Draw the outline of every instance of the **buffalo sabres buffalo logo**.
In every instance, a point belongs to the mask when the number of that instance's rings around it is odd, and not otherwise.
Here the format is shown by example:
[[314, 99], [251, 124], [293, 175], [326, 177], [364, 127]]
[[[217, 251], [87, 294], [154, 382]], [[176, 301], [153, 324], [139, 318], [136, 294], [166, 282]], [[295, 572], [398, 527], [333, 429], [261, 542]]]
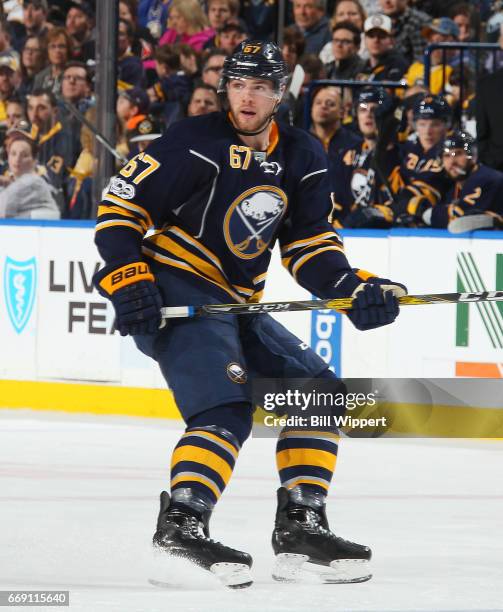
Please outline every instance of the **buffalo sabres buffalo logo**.
[[356, 204], [362, 206], [367, 206], [370, 202], [375, 173], [372, 169], [367, 170], [359, 169], [353, 173], [351, 180], [351, 190]]
[[249, 189], [237, 197], [230, 206], [225, 216], [224, 223], [224, 232], [226, 243], [233, 254], [242, 259], [253, 259], [265, 251], [273, 237], [275, 231], [287, 207], [287, 196], [280, 188], [267, 185], [263, 185]]
[[238, 384], [245, 384], [247, 380], [247, 375], [245, 371], [239, 364], [233, 362], [228, 364], [227, 369], [227, 374], [231, 381]]
[[17, 261], [8, 257], [6, 259], [4, 273], [4, 284], [5, 298], [8, 314], [11, 322], [16, 332], [21, 333], [28, 322], [31, 315], [35, 300], [37, 277], [37, 270], [35, 257], [25, 261]]

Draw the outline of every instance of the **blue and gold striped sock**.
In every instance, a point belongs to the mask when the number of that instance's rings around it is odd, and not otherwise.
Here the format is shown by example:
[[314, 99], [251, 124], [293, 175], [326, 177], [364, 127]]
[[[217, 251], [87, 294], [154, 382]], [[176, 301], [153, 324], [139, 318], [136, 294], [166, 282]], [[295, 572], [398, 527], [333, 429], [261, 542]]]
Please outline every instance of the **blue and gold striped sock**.
[[171, 467], [171, 488], [173, 501], [192, 505], [189, 500], [197, 500], [204, 504], [207, 509], [211, 510], [220, 497], [230, 479], [240, 448], [239, 443], [233, 434], [220, 427], [214, 426], [188, 428], [175, 448], [172, 456]]
[[308, 485], [310, 490], [322, 496], [327, 494], [335, 467], [337, 455], [339, 436], [332, 431], [283, 430], [278, 439], [276, 450], [276, 460], [282, 486], [290, 490], [301, 485]]

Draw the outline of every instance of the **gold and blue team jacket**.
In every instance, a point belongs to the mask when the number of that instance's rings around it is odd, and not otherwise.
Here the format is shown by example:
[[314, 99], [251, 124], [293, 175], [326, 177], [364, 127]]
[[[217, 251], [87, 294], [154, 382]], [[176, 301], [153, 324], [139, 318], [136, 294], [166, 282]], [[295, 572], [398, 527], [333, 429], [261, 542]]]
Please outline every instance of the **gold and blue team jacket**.
[[110, 181], [98, 210], [95, 240], [100, 253], [107, 264], [121, 266], [125, 261], [154, 260], [171, 268], [173, 272], [199, 285], [219, 287], [234, 301], [258, 302], [262, 295], [273, 244], [279, 239], [283, 263], [298, 283], [319, 297], [335, 297], [334, 279], [351, 269], [344, 254], [342, 242], [329, 221], [332, 211], [327, 174], [327, 158], [322, 146], [314, 137], [299, 129], [273, 123], [267, 153], [256, 153], [242, 143], [224, 112], [179, 121], [126, 165]]

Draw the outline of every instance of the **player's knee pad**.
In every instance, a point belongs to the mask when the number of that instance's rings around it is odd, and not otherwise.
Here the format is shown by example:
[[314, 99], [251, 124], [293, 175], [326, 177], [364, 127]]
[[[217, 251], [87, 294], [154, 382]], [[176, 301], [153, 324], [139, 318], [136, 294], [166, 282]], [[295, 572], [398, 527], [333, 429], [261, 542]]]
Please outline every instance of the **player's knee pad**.
[[243, 402], [239, 403], [226, 405], [221, 405], [202, 412], [188, 419], [187, 423], [188, 429], [197, 428], [212, 432], [225, 438], [231, 436], [230, 441], [234, 444], [237, 442], [238, 447], [242, 446], [251, 433], [253, 409], [251, 404]]

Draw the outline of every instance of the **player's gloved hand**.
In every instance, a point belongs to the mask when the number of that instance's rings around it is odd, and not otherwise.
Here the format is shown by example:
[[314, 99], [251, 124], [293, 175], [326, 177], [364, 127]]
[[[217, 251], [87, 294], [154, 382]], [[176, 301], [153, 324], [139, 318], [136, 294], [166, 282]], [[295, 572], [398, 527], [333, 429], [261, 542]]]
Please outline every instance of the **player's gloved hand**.
[[142, 334], [153, 334], [158, 330], [162, 322], [160, 310], [162, 306], [162, 298], [154, 278], [147, 264], [138, 260], [119, 267], [111, 265], [106, 266], [97, 272], [93, 277], [93, 282], [99, 293], [111, 300], [115, 310], [116, 316], [115, 326], [122, 336]]
[[353, 307], [349, 310], [345, 311], [356, 328], [363, 331], [380, 327], [392, 323], [399, 314], [398, 298], [407, 294], [407, 289], [404, 285], [385, 278], [381, 278], [361, 269], [355, 269], [351, 272], [345, 272], [335, 284], [336, 294], [332, 293], [332, 297], [345, 297], [349, 295], [354, 298]]

